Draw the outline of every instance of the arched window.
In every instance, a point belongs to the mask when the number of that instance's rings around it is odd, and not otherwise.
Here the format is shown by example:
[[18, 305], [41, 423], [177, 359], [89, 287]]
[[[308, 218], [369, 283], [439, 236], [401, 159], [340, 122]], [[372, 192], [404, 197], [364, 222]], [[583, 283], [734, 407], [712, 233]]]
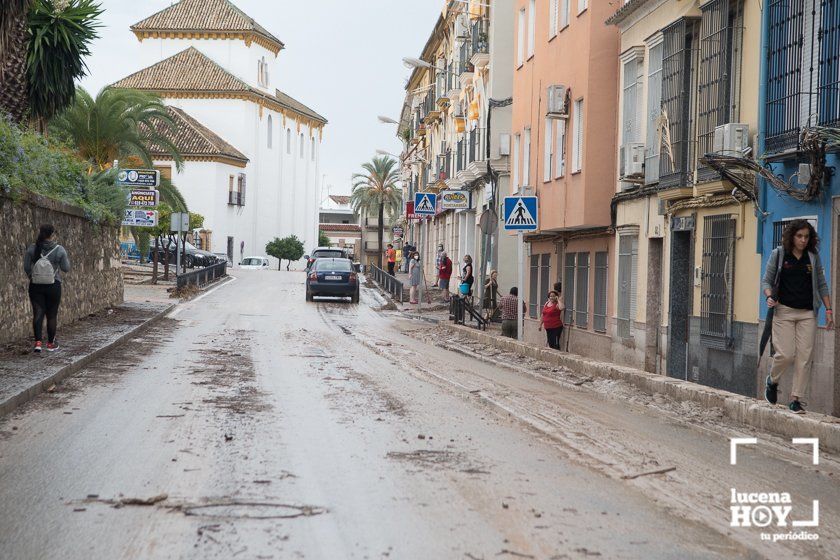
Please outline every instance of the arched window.
[[305, 146], [305, 140], [304, 135], [302, 132], [300, 135], [300, 158], [304, 158]]
[[267, 147], [272, 150], [273, 138], [273, 125], [272, 116], [268, 114], [267, 123]]
[[286, 133], [286, 152], [287, 154], [291, 154], [291, 130], [287, 128]]

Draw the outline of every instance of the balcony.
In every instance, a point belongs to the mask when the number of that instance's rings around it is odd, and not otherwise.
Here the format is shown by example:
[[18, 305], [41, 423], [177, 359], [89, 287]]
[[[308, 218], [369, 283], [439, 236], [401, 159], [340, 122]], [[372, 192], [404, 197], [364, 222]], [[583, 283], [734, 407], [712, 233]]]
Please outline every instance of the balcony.
[[228, 205], [233, 206], [244, 206], [244, 194], [237, 191], [229, 191]]
[[471, 30], [471, 49], [472, 53], [470, 61], [476, 69], [480, 69], [484, 68], [488, 65], [490, 60], [489, 49], [489, 20], [485, 19], [480, 19], [473, 23]]
[[486, 129], [482, 128], [476, 128], [469, 132], [465, 141], [465, 164], [462, 171], [459, 174], [459, 178], [465, 183], [471, 182], [485, 174], [487, 170], [486, 163]]

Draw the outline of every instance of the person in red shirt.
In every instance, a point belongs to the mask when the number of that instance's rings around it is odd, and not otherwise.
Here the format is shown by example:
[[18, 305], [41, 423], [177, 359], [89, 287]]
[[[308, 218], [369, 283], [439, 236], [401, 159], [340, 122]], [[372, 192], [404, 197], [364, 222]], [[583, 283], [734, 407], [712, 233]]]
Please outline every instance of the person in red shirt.
[[449, 291], [449, 287], [452, 270], [452, 261], [447, 255], [445, 251], [441, 251], [439, 259], [438, 269], [439, 287], [443, 293], [444, 301], [449, 302], [451, 296]]
[[563, 326], [563, 313], [565, 308], [557, 291], [552, 290], [548, 293], [549, 298], [543, 308], [540, 320], [539, 331], [544, 327], [546, 332], [548, 344], [550, 348], [560, 350], [560, 338], [562, 334]]
[[389, 243], [385, 252], [387, 259], [387, 266], [388, 274], [392, 276], [394, 275], [394, 272], [396, 260], [396, 251], [393, 247], [393, 245]]

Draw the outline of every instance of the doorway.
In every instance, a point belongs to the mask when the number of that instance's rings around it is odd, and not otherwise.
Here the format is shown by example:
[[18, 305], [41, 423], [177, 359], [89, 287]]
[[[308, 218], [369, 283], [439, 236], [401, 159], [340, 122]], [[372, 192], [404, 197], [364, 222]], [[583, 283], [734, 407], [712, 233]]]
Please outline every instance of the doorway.
[[672, 231], [671, 243], [669, 324], [669, 345], [667, 371], [668, 376], [681, 379], [688, 379], [689, 337], [690, 326], [689, 321], [692, 302], [692, 231]]

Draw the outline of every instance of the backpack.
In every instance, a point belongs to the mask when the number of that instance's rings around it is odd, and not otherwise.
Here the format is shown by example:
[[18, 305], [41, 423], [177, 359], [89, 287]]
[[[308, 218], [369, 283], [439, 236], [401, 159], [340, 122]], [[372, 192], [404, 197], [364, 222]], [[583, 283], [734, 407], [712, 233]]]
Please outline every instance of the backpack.
[[54, 284], [55, 281], [56, 271], [48, 258], [50, 254], [58, 248], [58, 245], [45, 255], [41, 254], [40, 258], [35, 263], [32, 269], [31, 279], [33, 284], [44, 285], [49, 285]]

